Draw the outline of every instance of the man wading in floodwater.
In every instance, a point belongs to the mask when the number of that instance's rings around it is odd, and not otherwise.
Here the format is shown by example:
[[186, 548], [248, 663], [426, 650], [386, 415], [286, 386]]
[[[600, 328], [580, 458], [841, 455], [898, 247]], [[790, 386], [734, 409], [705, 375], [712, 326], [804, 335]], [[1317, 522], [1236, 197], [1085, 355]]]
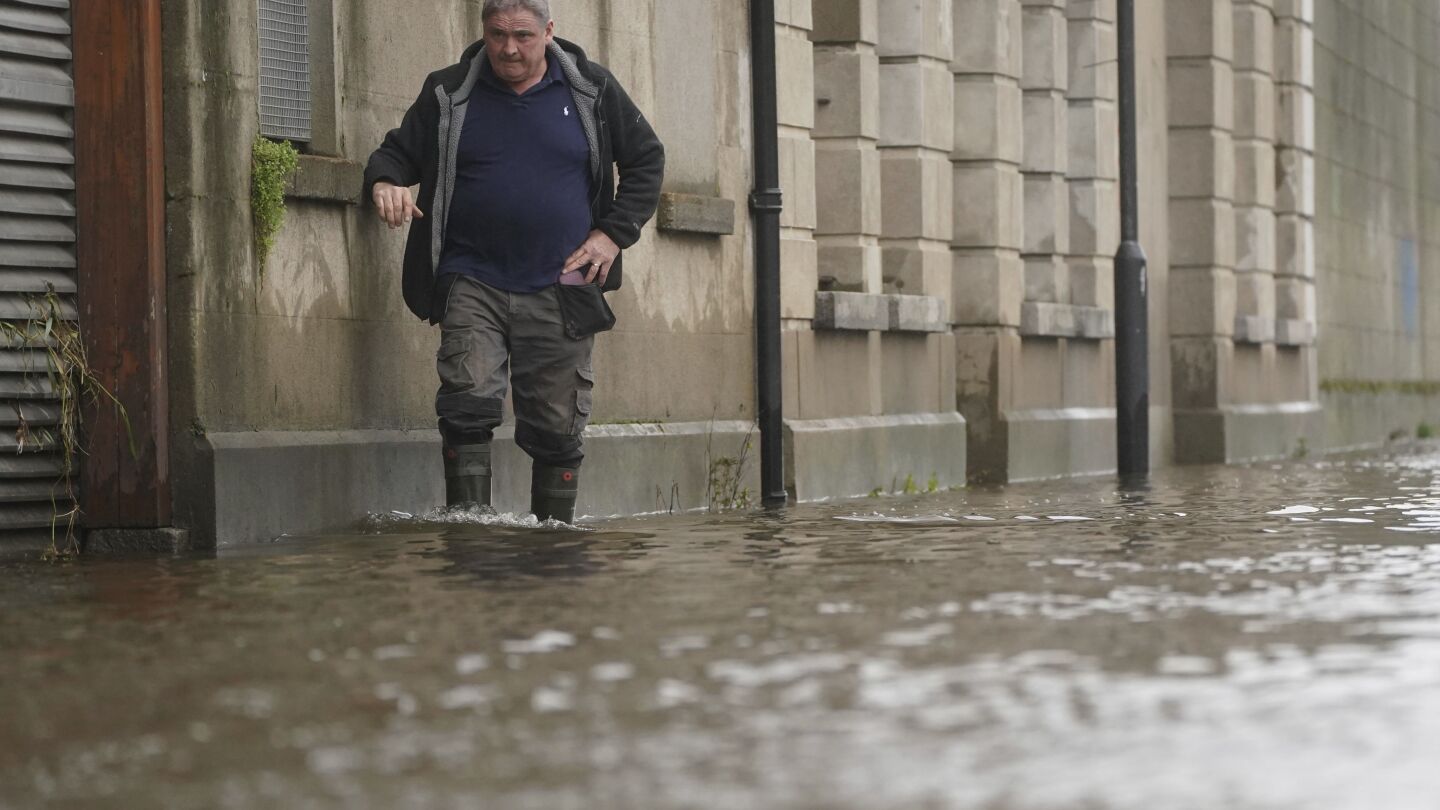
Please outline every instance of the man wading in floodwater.
[[[651, 127], [614, 77], [573, 44], [555, 37], [548, 0], [484, 0], [483, 39], [466, 50], [460, 62], [429, 75], [418, 98], [369, 159], [365, 184], [381, 218], [392, 228], [410, 225], [404, 260], [403, 293], [411, 312], [443, 328], [437, 362], [441, 384], [435, 403], [443, 441], [447, 505], [489, 507], [491, 500], [491, 439], [502, 418], [508, 377], [514, 388], [515, 441], [533, 460], [531, 509], [538, 518], [573, 522], [584, 429], [591, 409], [593, 335], [614, 323], [601, 291], [620, 287], [622, 249], [633, 245], [656, 208], [663, 175], [664, 149]], [[418, 202], [407, 187], [420, 183]]]

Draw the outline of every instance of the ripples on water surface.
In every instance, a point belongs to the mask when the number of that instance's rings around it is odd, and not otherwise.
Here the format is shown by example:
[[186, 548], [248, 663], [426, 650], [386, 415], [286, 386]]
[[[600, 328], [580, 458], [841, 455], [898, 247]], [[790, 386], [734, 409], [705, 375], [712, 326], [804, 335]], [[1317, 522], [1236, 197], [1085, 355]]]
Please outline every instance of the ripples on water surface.
[[1149, 491], [1122, 495], [1107, 480], [1071, 481], [796, 508], [780, 514], [640, 518], [591, 524], [588, 531], [390, 516], [372, 518], [350, 535], [297, 539], [205, 557], [53, 565], [9, 557], [0, 566], [0, 807], [695, 808], [1168, 808], [1436, 808], [1440, 797], [1440, 459], [1431, 448], [1314, 463], [1162, 471]]

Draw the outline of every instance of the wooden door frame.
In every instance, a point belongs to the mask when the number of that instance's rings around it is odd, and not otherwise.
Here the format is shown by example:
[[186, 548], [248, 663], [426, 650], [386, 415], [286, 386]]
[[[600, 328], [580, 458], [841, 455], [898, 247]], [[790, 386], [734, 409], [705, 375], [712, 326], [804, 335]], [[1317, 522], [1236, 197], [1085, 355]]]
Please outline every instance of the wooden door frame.
[[81, 460], [81, 504], [86, 528], [157, 528], [171, 525], [169, 398], [166, 292], [161, 0], [72, 0], [78, 308], [79, 322], [92, 369], [124, 406], [129, 428], [103, 401], [85, 413], [87, 453]]

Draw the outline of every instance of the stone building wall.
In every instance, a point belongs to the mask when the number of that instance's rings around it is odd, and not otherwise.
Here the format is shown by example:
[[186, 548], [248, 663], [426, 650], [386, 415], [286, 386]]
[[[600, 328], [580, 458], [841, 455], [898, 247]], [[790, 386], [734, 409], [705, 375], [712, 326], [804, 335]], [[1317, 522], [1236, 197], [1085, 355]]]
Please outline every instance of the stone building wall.
[[[782, 315], [788, 486], [798, 500], [849, 496], [918, 482], [942, 486], [1102, 472], [1114, 468], [1112, 257], [1118, 241], [1116, 0], [776, 0], [782, 186]], [[1427, 283], [1440, 181], [1440, 75], [1427, 44], [1440, 29], [1436, 3], [1419, 0], [1168, 0], [1137, 3], [1142, 244], [1149, 258], [1152, 456], [1155, 464], [1276, 457], [1414, 431], [1440, 396], [1428, 320], [1440, 301]], [[327, 519], [436, 498], [439, 478], [431, 406], [435, 331], [408, 316], [397, 292], [402, 235], [385, 231], [356, 196], [358, 164], [401, 115], [426, 72], [459, 53], [479, 32], [479, 2], [399, 0], [317, 0], [317, 138], [294, 183], [289, 220], [263, 273], [251, 251], [246, 202], [256, 94], [255, 10], [184, 0], [166, 5], [171, 314], [181, 512], [256, 537], [275, 527], [249, 520], [290, 484], [235, 497], [236, 484], [281, 468], [342, 483], [278, 511], [292, 517], [312, 508]], [[748, 5], [717, 0], [554, 0], [559, 31], [616, 71], [667, 142], [670, 160], [661, 217], [627, 257], [626, 289], [612, 298], [621, 326], [598, 343], [591, 482], [580, 508], [600, 514], [703, 505], [717, 460], [753, 452], [753, 259], [746, 204], [752, 176]], [[523, 500], [523, 458], [507, 450], [502, 502]]]
[[1363, 446], [1414, 435], [1421, 425], [1440, 425], [1440, 243], [1440, 61], [1434, 46], [1440, 39], [1440, 4], [1426, 0], [1374, 3], [1355, 0], [1316, 0], [1314, 15], [1315, 95], [1305, 101], [1314, 105], [1317, 197], [1313, 249], [1316, 258], [1319, 308], [1319, 377], [1325, 411], [1326, 444], [1331, 447]]
[[[1115, 2], [1087, 0], [956, 0], [955, 116], [954, 305], [959, 403], [970, 425], [971, 480], [1014, 480], [1108, 471], [1114, 468], [1112, 258], [1119, 241]], [[1142, 132], [1164, 131], [1164, 71], [1142, 69], [1163, 61], [1163, 38], [1140, 36], [1140, 111]], [[1153, 367], [1157, 460], [1168, 459], [1168, 360], [1161, 358]], [[1149, 216], [1142, 220], [1149, 243], [1152, 296], [1165, 288], [1167, 265], [1163, 218]], [[1141, 157], [1147, 197], [1164, 188], [1164, 143], [1145, 137]], [[1138, 23], [1152, 31], [1164, 21], [1161, 7], [1142, 4]], [[1164, 346], [1165, 315], [1152, 318], [1152, 346]]]
[[1286, 105], [1314, 86], [1307, 55], [1312, 42], [1309, 5], [1292, 0], [1208, 0], [1167, 3], [1168, 89], [1170, 104], [1171, 329], [1176, 460], [1183, 462], [1223, 462], [1281, 456], [1305, 450], [1319, 441], [1319, 416], [1314, 369], [1313, 255], [1299, 248], [1311, 232], [1314, 195], [1312, 150], [1284, 116]]
[[[385, 229], [360, 194], [359, 167], [414, 100], [426, 73], [455, 61], [481, 30], [477, 0], [314, 0], [309, 4], [316, 134], [291, 190], [285, 224], [263, 269], [254, 254], [248, 211], [250, 145], [258, 130], [257, 4], [183, 0], [165, 5], [170, 310], [178, 517], [205, 538], [227, 542], [352, 521], [368, 511], [425, 509], [443, 499], [434, 411], [436, 331], [405, 310], [399, 287], [404, 234]], [[591, 453], [581, 512], [608, 514], [705, 505], [712, 462], [743, 455], [754, 412], [751, 250], [745, 205], [751, 174], [748, 19], [744, 5], [708, 0], [556, 0], [557, 31], [613, 70], [659, 131], [670, 152], [666, 190], [677, 203], [627, 254], [625, 289], [610, 298], [621, 326], [598, 341]], [[497, 498], [504, 509], [528, 503], [528, 464], [502, 437]], [[741, 483], [756, 491], [753, 463]]]
[[[1155, 461], [1228, 461], [1289, 455], [1318, 444], [1314, 248], [1313, 9], [1293, 0], [1173, 0], [1137, 4], [1143, 240], [1150, 257], [1153, 442]], [[954, 115], [951, 316], [955, 339], [958, 406], [968, 421], [970, 480], [1013, 480], [1108, 471], [1114, 467], [1112, 261], [1118, 241], [1116, 24], [1114, 0], [951, 0], [952, 93], [927, 95], [924, 103]], [[931, 2], [876, 3], [883, 23], [890, 11], [905, 19], [927, 17], [945, 32], [943, 5]], [[816, 0], [816, 6], [853, 9], [865, 2]], [[884, 220], [891, 222], [887, 189]]]
[[[257, 4], [179, 0], [164, 5], [168, 250], [177, 522], [194, 529], [200, 543], [244, 541], [353, 521], [368, 511], [425, 509], [441, 500], [440, 456], [433, 411], [437, 332], [405, 310], [398, 287], [404, 234], [385, 229], [359, 194], [361, 164], [413, 101], [426, 73], [453, 61], [481, 32], [479, 0], [310, 0], [309, 11], [315, 133], [289, 194], [287, 219], [263, 268], [256, 259], [248, 213], [250, 145], [258, 130]], [[867, 60], [864, 111], [855, 121], [817, 114], [811, 0], [778, 0], [780, 140], [785, 198], [783, 228], [788, 484], [798, 499], [849, 496], [919, 484], [963, 485], [965, 427], [954, 407], [953, 356], [948, 343], [948, 177], [926, 177], [921, 166], [948, 165], [950, 114], [916, 99], [906, 103], [919, 117], [880, 131], [880, 50], [885, 47], [885, 89], [899, 100], [949, 83], [950, 38], [933, 39], [929, 25], [881, 31], [871, 2], [862, 31], [845, 40]], [[597, 341], [595, 398], [579, 512], [612, 514], [742, 503], [758, 491], [754, 425], [753, 249], [748, 222], [752, 153], [748, 7], [723, 0], [554, 0], [557, 31], [613, 70], [668, 145], [667, 177], [660, 215], [627, 255], [625, 289], [609, 297], [620, 325]], [[497, 444], [497, 504], [522, 511], [528, 500], [528, 463], [500, 431]], [[820, 207], [816, 180], [855, 170], [867, 177], [873, 199], [846, 211], [847, 186]], [[732, 499], [715, 493], [736, 468], [742, 471]], [[882, 182], [895, 207], [882, 219]], [[910, 214], [923, 211], [927, 225], [912, 230]]]

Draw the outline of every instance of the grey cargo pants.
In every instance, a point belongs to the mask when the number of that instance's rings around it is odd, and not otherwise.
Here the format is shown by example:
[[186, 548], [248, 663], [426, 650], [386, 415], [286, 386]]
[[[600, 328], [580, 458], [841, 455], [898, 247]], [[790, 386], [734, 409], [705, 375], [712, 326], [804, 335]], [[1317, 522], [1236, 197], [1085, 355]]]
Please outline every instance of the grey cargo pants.
[[589, 419], [594, 378], [591, 363], [594, 336], [575, 341], [564, 333], [556, 290], [552, 287], [531, 294], [506, 292], [464, 276], [455, 281], [442, 323], [442, 338], [436, 361], [441, 384], [435, 401], [439, 427], [446, 446], [488, 443], [502, 421], [507, 384], [513, 385], [516, 444], [541, 465], [577, 468], [583, 459], [581, 435]]

